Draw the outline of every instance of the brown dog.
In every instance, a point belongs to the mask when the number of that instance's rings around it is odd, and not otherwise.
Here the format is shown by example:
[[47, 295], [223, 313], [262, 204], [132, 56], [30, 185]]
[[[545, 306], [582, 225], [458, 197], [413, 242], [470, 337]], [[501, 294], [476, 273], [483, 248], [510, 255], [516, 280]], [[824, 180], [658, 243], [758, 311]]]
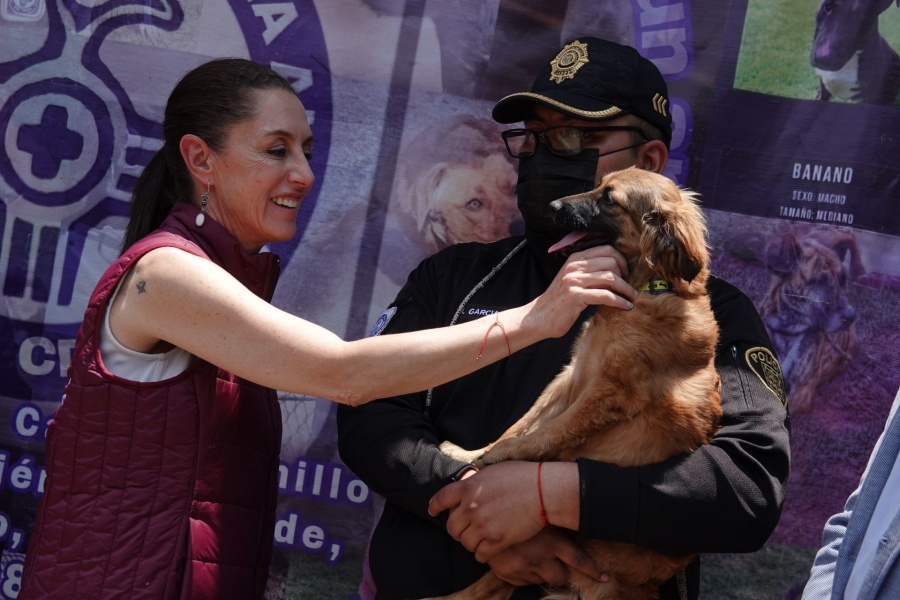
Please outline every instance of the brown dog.
[[[576, 232], [552, 249], [565, 245], [577, 249], [601, 243], [613, 244], [628, 260], [628, 282], [640, 292], [631, 311], [601, 306], [576, 340], [572, 360], [547, 387], [530, 410], [495, 443], [483, 449], [465, 451], [446, 441], [441, 447], [446, 454], [484, 466], [506, 460], [571, 461], [583, 457], [624, 466], [646, 465], [692, 450], [710, 441], [721, 417], [719, 377], [713, 365], [718, 332], [706, 289], [709, 259], [704, 218], [692, 192], [680, 189], [667, 177], [633, 168], [608, 174], [594, 191], [554, 201], [557, 223]], [[669, 557], [632, 544], [589, 540], [584, 546], [603, 571], [609, 573], [612, 579], [604, 584], [570, 569], [570, 590], [560, 590], [551, 598], [612, 599], [656, 599], [659, 586], [692, 561], [694, 556]], [[459, 599], [507, 599], [515, 589], [489, 572], [475, 584], [446, 598]]]

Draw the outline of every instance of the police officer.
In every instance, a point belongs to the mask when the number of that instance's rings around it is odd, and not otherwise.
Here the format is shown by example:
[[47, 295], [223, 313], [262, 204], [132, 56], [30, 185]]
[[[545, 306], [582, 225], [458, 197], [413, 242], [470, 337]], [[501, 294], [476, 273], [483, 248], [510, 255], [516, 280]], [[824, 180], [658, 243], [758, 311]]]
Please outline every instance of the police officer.
[[[715, 363], [722, 379], [723, 419], [713, 442], [689, 454], [644, 467], [628, 468], [583, 459], [543, 464], [542, 499], [537, 495], [535, 463], [508, 461], [480, 470], [443, 455], [437, 446], [446, 439], [464, 448], [479, 448], [494, 440], [523, 414], [568, 360], [578, 324], [563, 338], [545, 340], [474, 374], [421, 393], [389, 398], [357, 408], [338, 408], [340, 456], [386, 502], [369, 546], [369, 564], [379, 600], [441, 596], [465, 588], [492, 568], [499, 577], [519, 586], [514, 599], [542, 598], [541, 584], [565, 585], [567, 564], [599, 578], [600, 574], [583, 565], [577, 538], [633, 542], [666, 554], [755, 551], [763, 545], [778, 521], [789, 475], [788, 418], [783, 383], [769, 337], [751, 301], [733, 285], [712, 276], [708, 287], [721, 334]], [[566, 234], [551, 223], [548, 204], [554, 199], [592, 189], [606, 172], [633, 166], [661, 173], [666, 165], [672, 132], [667, 87], [658, 69], [632, 48], [594, 38], [581, 38], [566, 45], [543, 65], [530, 90], [502, 98], [492, 111], [495, 121], [525, 124], [503, 133], [509, 152], [519, 160], [517, 202], [526, 224], [526, 234], [487, 244], [463, 244], [445, 249], [419, 264], [387, 312], [382, 335], [460, 322], [528, 301], [545, 289], [563, 263], [547, 249]], [[662, 598], [698, 598], [699, 560], [661, 588]], [[610, 247], [610, 278], [620, 277], [620, 255]], [[541, 499], [550, 527], [541, 523]]]

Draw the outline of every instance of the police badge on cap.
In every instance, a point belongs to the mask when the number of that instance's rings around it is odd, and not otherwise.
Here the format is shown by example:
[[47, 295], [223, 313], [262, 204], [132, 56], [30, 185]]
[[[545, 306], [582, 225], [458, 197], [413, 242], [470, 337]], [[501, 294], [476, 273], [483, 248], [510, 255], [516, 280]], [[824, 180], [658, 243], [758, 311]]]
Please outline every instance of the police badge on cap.
[[562, 83], [564, 80], [573, 78], [576, 72], [585, 64], [589, 63], [587, 45], [578, 41], [574, 41], [564, 47], [554, 59], [550, 62], [551, 68], [550, 79], [557, 83]]

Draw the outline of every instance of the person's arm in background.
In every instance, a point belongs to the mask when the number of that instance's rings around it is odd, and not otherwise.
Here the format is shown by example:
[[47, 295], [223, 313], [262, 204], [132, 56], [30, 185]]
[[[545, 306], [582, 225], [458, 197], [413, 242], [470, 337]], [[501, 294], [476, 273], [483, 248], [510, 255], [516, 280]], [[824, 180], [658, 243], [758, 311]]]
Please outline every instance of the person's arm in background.
[[[713, 441], [689, 454], [644, 467], [627, 468], [579, 458], [576, 471], [570, 463], [545, 463], [544, 500], [550, 524], [578, 530], [580, 537], [635, 543], [673, 555], [701, 552], [749, 552], [763, 546], [779, 520], [790, 471], [788, 416], [779, 396], [783, 382], [779, 377], [767, 382], [763, 364], [752, 367], [747, 352], [755, 348], [771, 352], [772, 345], [751, 300], [727, 283], [712, 281], [713, 307], [721, 331], [716, 364], [722, 378], [723, 419]], [[512, 461], [489, 466], [467, 480], [445, 487], [431, 502], [432, 515], [450, 508], [447, 529], [484, 563], [502, 549], [530, 538], [541, 530], [533, 464]]]
[[817, 553], [810, 573], [810, 577], [805, 586], [802, 598], [807, 600], [831, 598], [837, 559], [856, 503], [859, 495], [860, 488], [857, 488], [848, 498], [843, 511], [836, 514], [829, 518], [825, 525], [823, 532], [823, 544]]
[[803, 600], [815, 600], [827, 598], [831, 598], [837, 561], [845, 538], [848, 526], [853, 516], [862, 488], [865, 483], [874, 459], [882, 445], [890, 425], [897, 416], [898, 407], [900, 407], [900, 391], [898, 391], [887, 419], [885, 427], [873, 449], [866, 467], [861, 477], [859, 485], [849, 496], [842, 511], [835, 514], [829, 518], [824, 527], [822, 545], [818, 551], [811, 569], [809, 579], [804, 589]]

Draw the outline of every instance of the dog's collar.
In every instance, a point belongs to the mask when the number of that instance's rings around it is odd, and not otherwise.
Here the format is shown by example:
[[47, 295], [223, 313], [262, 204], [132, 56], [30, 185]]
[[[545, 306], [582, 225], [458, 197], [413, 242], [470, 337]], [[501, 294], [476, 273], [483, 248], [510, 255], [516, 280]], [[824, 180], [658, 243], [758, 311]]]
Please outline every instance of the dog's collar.
[[672, 292], [672, 286], [668, 281], [654, 278], [637, 289], [639, 291], [646, 291], [654, 295]]

